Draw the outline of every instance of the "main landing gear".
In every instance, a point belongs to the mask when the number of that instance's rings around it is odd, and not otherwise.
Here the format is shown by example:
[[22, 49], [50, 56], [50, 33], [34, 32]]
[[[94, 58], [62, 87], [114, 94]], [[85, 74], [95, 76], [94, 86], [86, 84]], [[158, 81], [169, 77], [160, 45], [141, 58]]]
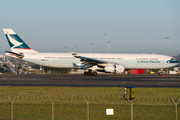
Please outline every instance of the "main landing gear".
[[161, 72], [159, 72], [159, 75], [165, 77], [167, 75], [165, 73]]
[[161, 76], [165, 76], [165, 70], [164, 72], [162, 68], [159, 72], [158, 70], [158, 74]]
[[96, 76], [97, 74], [97, 72], [96, 71], [92, 72], [92, 70], [87, 71], [89, 72], [84, 72], [84, 75], [92, 75]]

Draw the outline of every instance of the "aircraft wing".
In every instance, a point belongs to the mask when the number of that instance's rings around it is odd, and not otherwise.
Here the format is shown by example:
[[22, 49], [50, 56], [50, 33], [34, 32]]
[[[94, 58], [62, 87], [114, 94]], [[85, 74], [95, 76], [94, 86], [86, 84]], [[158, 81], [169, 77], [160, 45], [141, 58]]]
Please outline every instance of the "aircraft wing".
[[91, 58], [82, 56], [78, 56], [75, 52], [72, 52], [72, 55], [75, 57], [80, 59], [81, 63], [78, 65], [74, 63], [73, 62], [74, 67], [84, 68], [85, 69], [89, 68], [89, 71], [88, 72], [84, 72], [85, 75], [93, 75], [91, 74], [97, 75], [97, 74], [96, 70], [102, 72], [117, 73], [123, 73], [125, 68], [125, 66], [117, 63], [107, 61], [99, 59]]
[[117, 63], [113, 63], [103, 60], [92, 58], [82, 56], [78, 56], [75, 52], [72, 52], [72, 55], [77, 58], [81, 59], [81, 63], [82, 61], [85, 65], [86, 64], [90, 66], [91, 65], [92, 66], [96, 65], [101, 66], [105, 66], [111, 64], [115, 64]]

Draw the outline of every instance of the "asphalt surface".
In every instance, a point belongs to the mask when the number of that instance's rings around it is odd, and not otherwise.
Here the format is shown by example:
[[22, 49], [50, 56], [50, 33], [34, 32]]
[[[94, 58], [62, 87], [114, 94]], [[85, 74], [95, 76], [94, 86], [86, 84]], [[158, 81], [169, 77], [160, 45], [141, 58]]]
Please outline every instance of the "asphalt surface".
[[0, 75], [0, 86], [60, 86], [79, 87], [174, 87], [179, 88], [180, 86], [180, 75], [167, 75], [164, 77], [156, 75], [102, 75], [94, 76], [74, 75]]

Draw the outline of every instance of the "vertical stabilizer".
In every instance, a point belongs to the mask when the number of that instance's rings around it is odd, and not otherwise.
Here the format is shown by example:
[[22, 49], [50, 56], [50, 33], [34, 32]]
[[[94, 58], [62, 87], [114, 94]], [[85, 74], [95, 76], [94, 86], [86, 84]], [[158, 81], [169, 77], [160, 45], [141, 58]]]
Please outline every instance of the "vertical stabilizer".
[[12, 29], [3, 29], [4, 32], [6, 37], [11, 49], [11, 51], [18, 53], [31, 52], [38, 52], [34, 50], [29, 47]]

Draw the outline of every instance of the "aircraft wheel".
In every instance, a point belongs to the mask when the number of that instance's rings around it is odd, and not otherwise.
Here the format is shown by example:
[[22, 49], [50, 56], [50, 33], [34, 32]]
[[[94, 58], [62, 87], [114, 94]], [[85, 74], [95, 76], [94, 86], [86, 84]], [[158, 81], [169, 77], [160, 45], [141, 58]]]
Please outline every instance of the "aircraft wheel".
[[94, 75], [96, 76], [97, 74], [98, 73], [94, 71], [93, 74]]
[[88, 72], [84, 72], [84, 75], [88, 75]]
[[92, 75], [92, 72], [88, 72], [88, 75]]

